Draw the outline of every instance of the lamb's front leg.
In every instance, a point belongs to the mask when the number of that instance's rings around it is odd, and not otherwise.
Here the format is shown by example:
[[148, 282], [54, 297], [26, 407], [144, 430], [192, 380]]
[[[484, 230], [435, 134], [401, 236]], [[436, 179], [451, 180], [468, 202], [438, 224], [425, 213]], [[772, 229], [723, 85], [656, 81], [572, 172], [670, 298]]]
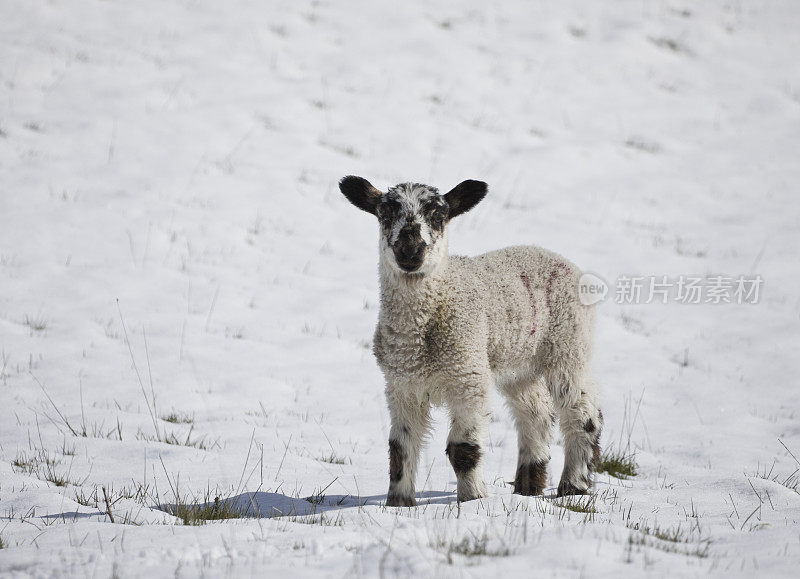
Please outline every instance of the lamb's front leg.
[[481, 463], [483, 454], [482, 443], [485, 437], [490, 416], [489, 383], [456, 388], [448, 396], [448, 404], [451, 416], [451, 426], [446, 451], [457, 478], [457, 498], [459, 502], [468, 501], [486, 496], [486, 488], [483, 480]]
[[412, 506], [416, 505], [415, 494], [415, 477], [420, 450], [430, 425], [430, 407], [428, 401], [420, 402], [413, 396], [404, 395], [391, 387], [387, 387], [387, 397], [391, 418], [391, 425], [389, 439], [390, 469], [390, 482], [386, 502], [386, 506]]

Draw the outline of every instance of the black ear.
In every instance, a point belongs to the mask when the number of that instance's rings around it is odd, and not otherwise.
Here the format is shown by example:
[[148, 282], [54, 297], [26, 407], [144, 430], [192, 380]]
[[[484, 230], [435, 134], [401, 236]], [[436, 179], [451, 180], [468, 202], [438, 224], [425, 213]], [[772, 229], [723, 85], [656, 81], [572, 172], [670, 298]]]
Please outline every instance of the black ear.
[[488, 187], [485, 182], [473, 180], [465, 180], [450, 191], [444, 195], [445, 199], [449, 206], [449, 217], [452, 218], [469, 210], [484, 198], [487, 192]]
[[360, 209], [374, 215], [376, 214], [376, 208], [380, 201], [382, 195], [381, 191], [377, 189], [362, 177], [352, 176], [347, 176], [340, 180], [339, 187], [344, 196], [354, 205]]

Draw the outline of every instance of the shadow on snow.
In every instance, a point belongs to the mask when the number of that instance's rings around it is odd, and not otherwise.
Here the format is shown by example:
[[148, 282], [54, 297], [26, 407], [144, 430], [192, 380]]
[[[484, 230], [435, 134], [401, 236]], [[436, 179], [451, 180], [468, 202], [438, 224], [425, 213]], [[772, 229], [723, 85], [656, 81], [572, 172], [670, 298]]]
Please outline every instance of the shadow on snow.
[[[387, 494], [362, 497], [355, 497], [351, 495], [314, 495], [304, 498], [293, 498], [280, 493], [264, 492], [252, 492], [214, 501], [186, 505], [166, 504], [159, 505], [157, 508], [173, 515], [183, 506], [200, 511], [217, 511], [230, 513], [231, 517], [220, 518], [241, 518], [245, 517], [262, 518], [314, 515], [332, 511], [371, 506], [382, 506], [387, 499]], [[448, 504], [457, 500], [454, 492], [425, 491], [416, 494], [419, 507], [429, 504]]]

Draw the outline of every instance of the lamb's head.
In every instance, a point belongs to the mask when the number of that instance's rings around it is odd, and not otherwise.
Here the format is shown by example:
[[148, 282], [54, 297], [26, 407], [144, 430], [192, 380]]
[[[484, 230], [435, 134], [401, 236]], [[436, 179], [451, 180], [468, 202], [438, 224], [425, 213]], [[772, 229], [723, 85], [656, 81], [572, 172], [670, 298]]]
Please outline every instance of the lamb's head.
[[380, 223], [380, 249], [382, 262], [396, 273], [413, 276], [422, 276], [432, 272], [447, 259], [447, 226], [452, 218], [469, 210], [483, 198], [488, 190], [485, 182], [469, 180], [463, 182], [444, 195], [440, 195], [437, 188], [417, 183], [401, 183], [383, 193], [361, 177], [347, 176], [340, 181], [340, 189], [347, 199], [357, 207], [376, 216]]

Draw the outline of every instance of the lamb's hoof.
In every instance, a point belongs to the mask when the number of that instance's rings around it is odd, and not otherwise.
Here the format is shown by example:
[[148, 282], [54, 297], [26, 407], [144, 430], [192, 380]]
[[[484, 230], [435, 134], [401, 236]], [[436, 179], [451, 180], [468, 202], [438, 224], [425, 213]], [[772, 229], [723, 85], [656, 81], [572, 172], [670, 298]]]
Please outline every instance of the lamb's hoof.
[[546, 485], [546, 472], [547, 464], [546, 460], [519, 465], [514, 483], [514, 493], [525, 496], [532, 496], [541, 495]]
[[484, 498], [488, 496], [485, 485], [481, 485], [481, 488], [475, 488], [463, 490], [457, 492], [457, 502], [465, 502], [478, 499]]
[[385, 506], [390, 507], [411, 507], [416, 506], [416, 499], [412, 496], [408, 496], [396, 495], [392, 494], [387, 496]]
[[513, 493], [518, 495], [527, 496], [535, 496], [542, 495], [544, 489], [540, 487], [533, 485], [519, 484], [515, 483]]
[[589, 489], [581, 489], [574, 486], [571, 482], [567, 481], [561, 481], [558, 487], [557, 492], [557, 497], [572, 495], [586, 495], [590, 494]]
[[456, 500], [460, 503], [484, 498], [488, 495], [484, 494], [478, 494], [458, 495]]

